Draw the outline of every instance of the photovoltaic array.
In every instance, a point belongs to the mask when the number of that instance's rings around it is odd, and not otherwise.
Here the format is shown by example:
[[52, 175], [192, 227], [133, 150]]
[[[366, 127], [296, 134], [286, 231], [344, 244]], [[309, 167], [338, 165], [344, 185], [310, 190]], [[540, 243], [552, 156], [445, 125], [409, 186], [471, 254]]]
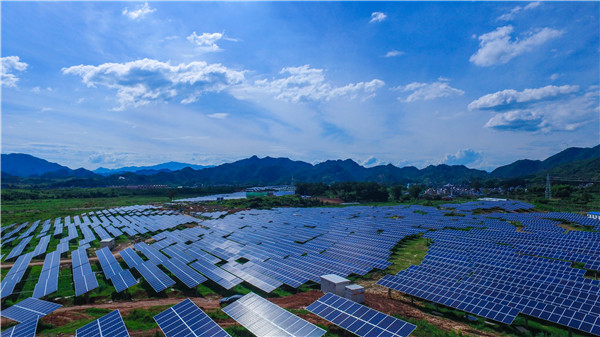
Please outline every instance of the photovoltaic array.
[[62, 306], [62, 305], [37, 299], [33, 298], [28, 298], [0, 312], [0, 316], [22, 323], [45, 316], [49, 314]]
[[308, 322], [286, 310], [253, 293], [249, 293], [223, 309], [223, 311], [258, 337], [277, 336], [319, 337], [326, 333], [326, 331]]
[[35, 318], [16, 325], [10, 328], [5, 330], [0, 333], [0, 337], [34, 337], [37, 329], [38, 322], [38, 318]]
[[406, 337], [415, 330], [417, 326], [382, 313], [332, 293], [328, 293], [319, 299], [306, 308], [309, 311], [351, 332], [358, 336], [370, 336]]
[[189, 299], [187, 299], [158, 314], [154, 318], [166, 337], [179, 337], [183, 336], [202, 337], [224, 337], [229, 335], [205, 313]]
[[104, 248], [97, 250], [96, 254], [101, 265], [106, 279], [111, 280], [117, 292], [120, 292], [138, 283], [137, 282], [129, 270], [124, 270], [113, 255], [108, 247], [104, 247]]
[[75, 292], [76, 296], [82, 295], [98, 287], [99, 285], [94, 273], [91, 268], [87, 254], [86, 249], [81, 247], [76, 250], [72, 252], [72, 265], [73, 279], [75, 286]]
[[29, 253], [22, 255], [18, 258], [0, 284], [0, 298], [4, 298], [12, 294], [16, 286], [21, 280], [31, 260], [33, 253]]
[[37, 298], [41, 298], [58, 290], [58, 278], [59, 274], [60, 258], [61, 252], [57, 251], [53, 251], [52, 253], [47, 254], [42, 269], [38, 282], [35, 287], [32, 297]]
[[128, 337], [130, 336], [128, 332], [121, 316], [119, 310], [115, 310], [110, 313], [76, 330], [76, 337]]
[[[384, 277], [378, 283], [407, 294], [493, 320], [509, 324], [519, 315], [526, 315], [600, 336], [599, 308], [600, 282], [583, 276], [600, 271], [600, 221], [576, 214], [552, 212], [544, 213], [532, 212], [532, 204], [510, 201], [477, 201], [461, 204], [446, 204], [439, 208], [420, 206], [321, 208], [289, 208], [270, 210], [247, 210], [211, 220], [196, 220], [202, 224], [177, 230], [173, 227], [190, 222], [190, 218], [171, 211], [159, 210], [150, 206], [132, 206], [92, 212], [70, 217], [5, 226], [2, 232], [2, 257], [17, 260], [0, 284], [0, 297], [4, 298], [17, 292], [32, 258], [46, 257], [33, 297], [41, 298], [55, 291], [58, 281], [58, 268], [61, 253], [68, 253], [70, 245], [79, 244], [79, 248], [71, 252], [76, 293], [80, 295], [95, 288], [97, 283], [85, 250], [93, 241], [125, 234], [129, 236], [149, 233], [156, 242], [138, 244], [119, 253], [129, 268], [134, 268], [158, 292], [177, 284], [164, 272], [167, 271], [188, 287], [194, 287], [208, 279], [228, 290], [243, 281], [268, 293], [285, 284], [296, 289], [308, 281], [320, 282], [320, 275], [333, 273], [341, 276], [364, 275], [374, 269], [387, 269], [392, 250], [403, 238], [420, 235], [432, 242], [424, 261], [397, 274]], [[131, 270], [123, 269], [107, 248], [96, 251], [106, 279], [111, 280], [117, 291], [122, 291], [136, 282]], [[61, 238], [54, 252], [47, 252], [50, 234]], [[495, 212], [496, 208], [515, 213]]]

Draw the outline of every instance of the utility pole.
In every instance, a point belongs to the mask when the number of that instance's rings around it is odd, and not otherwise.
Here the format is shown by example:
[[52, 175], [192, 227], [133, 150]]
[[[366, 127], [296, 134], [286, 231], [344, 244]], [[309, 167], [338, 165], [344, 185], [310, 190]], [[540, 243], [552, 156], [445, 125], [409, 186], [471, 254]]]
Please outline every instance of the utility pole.
[[545, 198], [547, 199], [551, 199], [551, 187], [549, 174], [548, 173], [546, 179], [546, 183]]

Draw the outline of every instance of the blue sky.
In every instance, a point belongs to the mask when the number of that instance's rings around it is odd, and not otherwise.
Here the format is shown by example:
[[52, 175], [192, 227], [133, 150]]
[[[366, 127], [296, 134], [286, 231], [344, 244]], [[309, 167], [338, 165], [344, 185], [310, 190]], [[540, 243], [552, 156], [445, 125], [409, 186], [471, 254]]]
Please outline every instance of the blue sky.
[[198, 164], [220, 164], [256, 155], [288, 158], [315, 163], [330, 159], [352, 159], [367, 166], [389, 163], [422, 167], [432, 164], [458, 164], [489, 170], [522, 158], [543, 159], [570, 146], [589, 147], [600, 143], [599, 120], [599, 2], [213, 2], [2, 2], [1, 20], [2, 88], [2, 153], [23, 152], [71, 167], [89, 168], [156, 164], [172, 160]]

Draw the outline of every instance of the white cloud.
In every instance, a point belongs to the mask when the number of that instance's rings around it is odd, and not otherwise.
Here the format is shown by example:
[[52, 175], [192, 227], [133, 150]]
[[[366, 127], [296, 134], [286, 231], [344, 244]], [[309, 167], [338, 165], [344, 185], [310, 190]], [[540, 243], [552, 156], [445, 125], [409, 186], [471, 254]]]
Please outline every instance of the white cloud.
[[556, 73], [553, 74], [548, 78], [552, 81], [554, 81], [558, 79], [561, 75], [562, 74]]
[[497, 19], [503, 21], [508, 21], [513, 20], [515, 15], [524, 10], [529, 10], [533, 9], [537, 7], [542, 3], [540, 2], [532, 2], [525, 6], [526, 7], [517, 6], [511, 9], [511, 11], [502, 15]]
[[8, 56], [0, 58], [1, 69], [0, 72], [0, 78], [3, 86], [10, 87], [16, 87], [19, 79], [12, 71], [24, 71], [28, 66], [28, 64], [24, 62], [21, 62], [19, 56]]
[[135, 10], [129, 11], [128, 8], [123, 9], [122, 14], [133, 20], [138, 20], [142, 19], [148, 14], [155, 12], [157, 10], [154, 8], [150, 8], [147, 2], [145, 2], [142, 6]]
[[128, 157], [125, 153], [102, 152], [92, 152], [88, 157], [88, 162], [95, 164], [115, 164], [122, 163]]
[[376, 23], [384, 21], [387, 17], [387, 16], [385, 13], [381, 12], [374, 12], [371, 14], [371, 18], [370, 23]]
[[465, 149], [458, 150], [455, 154], [446, 154], [443, 158], [439, 160], [437, 164], [456, 165], [475, 165], [481, 161], [482, 154], [481, 153], [469, 148]]
[[463, 95], [465, 91], [451, 87], [447, 82], [450, 80], [440, 77], [437, 82], [429, 83], [414, 82], [404, 86], [400, 86], [394, 89], [404, 92], [412, 92], [409, 96], [403, 99], [399, 97], [398, 99], [404, 102], [411, 102], [421, 100], [430, 100], [443, 97], [458, 96]]
[[564, 32], [550, 28], [544, 28], [534, 33], [530, 33], [524, 38], [520, 40], [518, 39], [511, 40], [511, 34], [513, 31], [513, 27], [509, 25], [508, 26], [500, 27], [493, 31], [479, 36], [480, 43], [480, 47], [478, 51], [470, 57], [470, 61], [476, 65], [484, 67], [500, 64], [505, 64], [515, 57], [524, 53], [528, 52], [550, 40], [561, 36]]
[[395, 57], [405, 55], [405, 52], [402, 51], [392, 50], [386, 53], [385, 57], [389, 58], [391, 57]]
[[228, 113], [214, 113], [206, 115], [211, 118], [218, 119], [223, 119], [227, 117], [228, 115]]
[[527, 89], [520, 92], [513, 89], [507, 89], [483, 96], [472, 102], [468, 106], [469, 110], [480, 109], [499, 108], [497, 107], [520, 103], [526, 103], [543, 100], [552, 99], [558, 96], [563, 95], [570, 94], [578, 91], [579, 87], [575, 85], [567, 85], [559, 86], [549, 85], [541, 88]]
[[362, 166], [367, 168], [372, 167], [383, 165], [387, 165], [389, 163], [380, 160], [375, 157], [371, 156], [364, 160], [357, 160], [357, 163]]
[[215, 51], [219, 50], [219, 46], [215, 43], [219, 40], [224, 37], [222, 33], [203, 33], [199, 36], [195, 31], [187, 37], [188, 41], [189, 41], [201, 47], [211, 51]]
[[598, 98], [599, 94], [597, 88], [590, 87], [583, 95], [576, 95], [562, 96], [561, 99], [536, 101], [523, 108], [514, 109], [494, 115], [485, 125], [485, 127], [500, 130], [538, 132], [567, 131], [573, 131], [586, 124], [594, 122], [598, 123], [600, 108], [598, 105]]
[[251, 91], [256, 90], [274, 95], [276, 99], [290, 102], [328, 100], [335, 98], [344, 96], [353, 99], [366, 94], [367, 98], [372, 97], [377, 89], [381, 88], [385, 84], [383, 81], [376, 79], [366, 82], [351, 83], [341, 87], [335, 87], [326, 81], [323, 69], [310, 68], [309, 64], [298, 67], [287, 67], [282, 69], [280, 74], [289, 75], [285, 78], [275, 79], [270, 81], [266, 79], [255, 81], [249, 90]]
[[62, 69], [63, 74], [67, 74], [81, 76], [83, 82], [89, 87], [104, 86], [117, 91], [117, 100], [120, 105], [115, 110], [121, 110], [129, 106], [137, 107], [153, 102], [163, 102], [178, 99], [184, 104], [195, 102], [205, 92], [219, 92], [244, 81], [244, 72], [229, 69], [219, 64], [209, 64], [205, 62], [197, 61], [172, 65], [168, 62], [164, 62], [148, 59], [143, 59], [125, 63], [106, 63], [98, 66], [86, 65], [74, 66]]

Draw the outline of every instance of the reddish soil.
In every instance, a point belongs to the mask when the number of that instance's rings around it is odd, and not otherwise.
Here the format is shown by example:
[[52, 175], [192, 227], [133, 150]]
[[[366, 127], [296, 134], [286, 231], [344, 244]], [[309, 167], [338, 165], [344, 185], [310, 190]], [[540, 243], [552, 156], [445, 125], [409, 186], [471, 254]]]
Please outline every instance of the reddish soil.
[[317, 197], [318, 200], [326, 204], [341, 204], [345, 202], [342, 199], [334, 198]]

